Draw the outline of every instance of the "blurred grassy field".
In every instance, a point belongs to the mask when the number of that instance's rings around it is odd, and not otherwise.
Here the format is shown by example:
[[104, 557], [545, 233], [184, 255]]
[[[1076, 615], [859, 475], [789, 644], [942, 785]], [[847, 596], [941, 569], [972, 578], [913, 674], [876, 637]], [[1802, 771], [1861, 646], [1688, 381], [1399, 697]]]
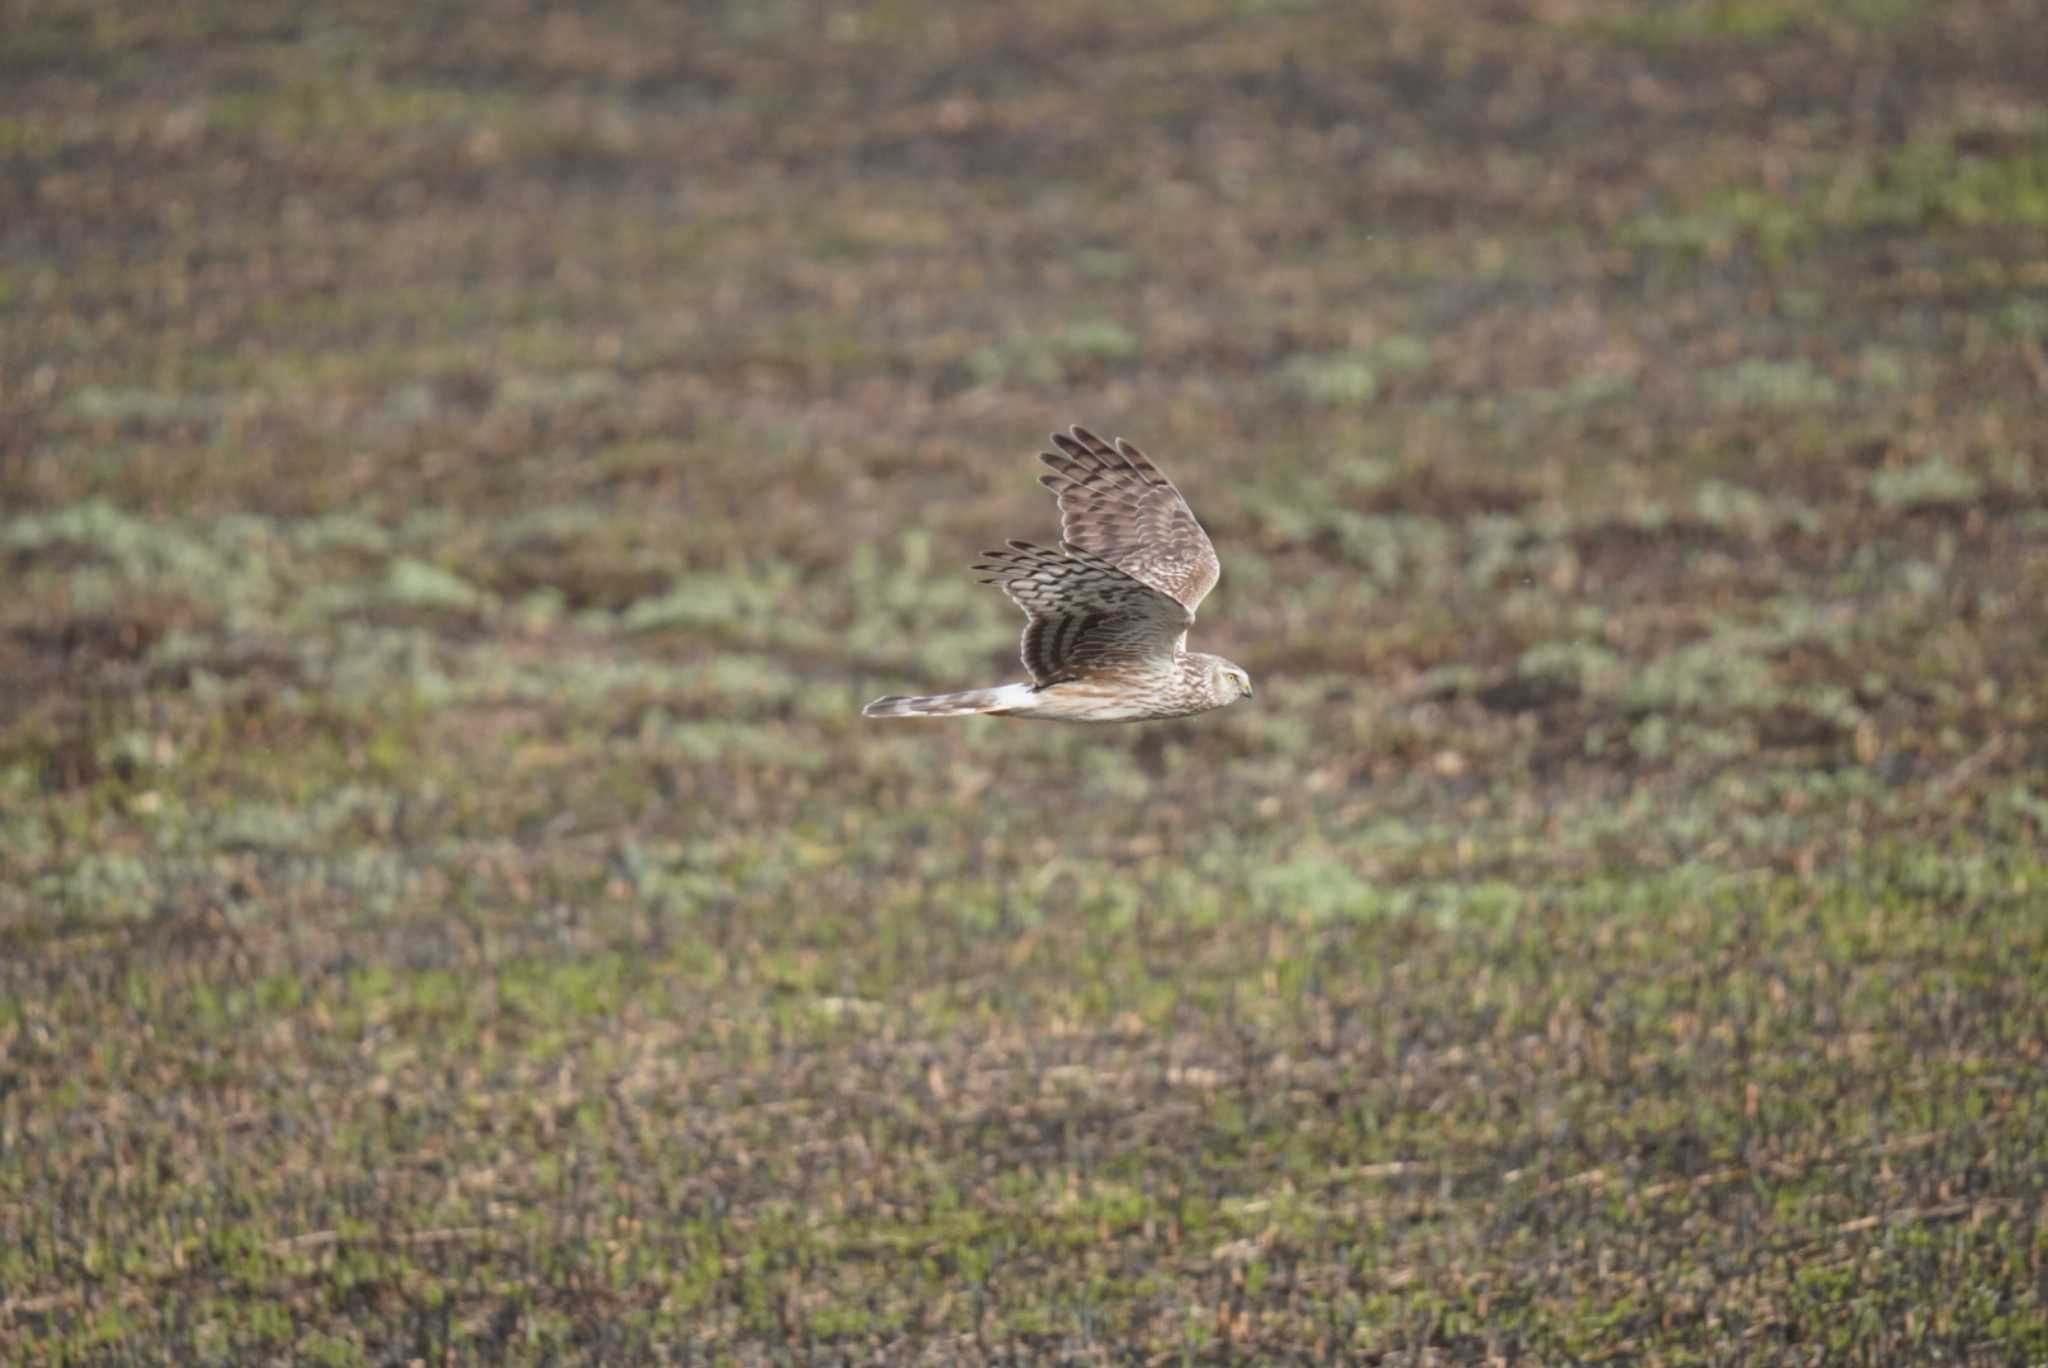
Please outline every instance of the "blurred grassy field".
[[[0, 1351], [13, 1361], [2023, 1362], [2048, 1360], [2048, 104], [2048, 27], [2035, 0], [1552, 0], [1083, 4], [98, 4], [24, 0], [0, 37]], [[1014, 610], [965, 569], [982, 545], [1056, 531], [1031, 453], [1071, 421], [1138, 440], [1190, 493], [1226, 563], [1196, 640], [1249, 666], [1258, 700], [1194, 722], [1111, 729], [863, 722], [868, 697], [1016, 678]]]

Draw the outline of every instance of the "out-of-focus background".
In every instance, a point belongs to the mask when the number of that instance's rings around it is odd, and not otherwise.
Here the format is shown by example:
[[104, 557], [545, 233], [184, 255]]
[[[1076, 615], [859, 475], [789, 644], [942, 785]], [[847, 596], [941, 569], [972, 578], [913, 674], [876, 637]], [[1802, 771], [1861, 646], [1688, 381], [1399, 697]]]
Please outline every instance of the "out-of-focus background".
[[[102, 4], [11, 5], [0, 55], [0, 1340], [20, 1360], [1232, 1361], [2013, 1362], [2048, 1357], [2048, 916], [2048, 685], [2048, 23], [2033, 0], [1383, 0], [1379, 3]], [[1196, 638], [1250, 667], [1257, 701], [1191, 722], [1128, 728], [863, 721], [868, 697], [1016, 678], [1014, 609], [965, 568], [984, 545], [1056, 534], [1032, 455], [1072, 421], [1140, 442], [1194, 501], [1226, 565]]]

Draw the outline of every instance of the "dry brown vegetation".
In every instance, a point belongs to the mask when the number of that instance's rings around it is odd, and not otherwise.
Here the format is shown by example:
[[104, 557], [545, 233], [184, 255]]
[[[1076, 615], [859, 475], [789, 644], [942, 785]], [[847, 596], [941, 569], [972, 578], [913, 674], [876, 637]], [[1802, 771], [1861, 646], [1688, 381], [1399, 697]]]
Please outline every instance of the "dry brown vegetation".
[[[20, 1362], [2032, 1362], [2048, 1357], [2048, 860], [2048, 95], [2048, 25], [2032, 0], [1557, 0], [1084, 4], [108, 5], [26, 0], [0, 16], [0, 1353]], [[1188, 723], [1102, 730], [863, 722], [865, 698], [1015, 676], [1013, 611], [963, 568], [983, 544], [1054, 532], [1030, 453], [1068, 421], [1140, 440], [1194, 497], [1226, 560], [1198, 633], [1254, 671], [1257, 703]]]

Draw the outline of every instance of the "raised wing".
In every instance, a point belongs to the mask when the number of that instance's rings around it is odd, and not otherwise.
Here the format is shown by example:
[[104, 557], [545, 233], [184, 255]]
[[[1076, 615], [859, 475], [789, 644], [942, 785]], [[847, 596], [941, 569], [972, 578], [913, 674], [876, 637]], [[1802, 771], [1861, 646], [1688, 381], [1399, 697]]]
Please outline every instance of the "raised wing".
[[1138, 448], [1119, 438], [1113, 446], [1077, 425], [1070, 434], [1056, 433], [1051, 437], [1059, 452], [1040, 455], [1052, 472], [1039, 478], [1055, 494], [1061, 514], [1063, 540], [1069, 548], [1101, 558], [1183, 605], [1191, 614], [1217, 581], [1221, 569], [1212, 543], [1177, 489]]
[[1006, 550], [985, 552], [985, 561], [974, 568], [992, 572], [984, 582], [1000, 584], [1028, 617], [1021, 648], [1023, 662], [1037, 687], [1082, 677], [1098, 670], [1164, 659], [1178, 651], [1193, 615], [1184, 605], [1101, 558], [1082, 551], [1060, 552], [1013, 540]]

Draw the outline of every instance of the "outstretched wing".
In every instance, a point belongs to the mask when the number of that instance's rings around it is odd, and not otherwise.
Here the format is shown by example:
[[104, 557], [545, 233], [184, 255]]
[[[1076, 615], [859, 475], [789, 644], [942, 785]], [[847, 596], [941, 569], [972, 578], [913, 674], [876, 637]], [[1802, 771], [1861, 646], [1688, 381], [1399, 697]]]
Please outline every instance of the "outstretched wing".
[[984, 582], [1000, 584], [1028, 617], [1021, 648], [1023, 663], [1038, 687], [1082, 677], [1103, 669], [1163, 660], [1178, 651], [1193, 616], [1188, 608], [1106, 560], [1083, 551], [1060, 552], [1013, 540], [1006, 550], [985, 552], [985, 561], [974, 568], [992, 572]]
[[1070, 434], [1056, 433], [1051, 437], [1059, 452], [1040, 455], [1053, 472], [1039, 478], [1056, 496], [1061, 514], [1063, 540], [1069, 548], [1101, 558], [1183, 605], [1191, 614], [1219, 578], [1220, 566], [1213, 544], [1174, 485], [1134, 446], [1119, 438], [1113, 446], [1077, 425]]

